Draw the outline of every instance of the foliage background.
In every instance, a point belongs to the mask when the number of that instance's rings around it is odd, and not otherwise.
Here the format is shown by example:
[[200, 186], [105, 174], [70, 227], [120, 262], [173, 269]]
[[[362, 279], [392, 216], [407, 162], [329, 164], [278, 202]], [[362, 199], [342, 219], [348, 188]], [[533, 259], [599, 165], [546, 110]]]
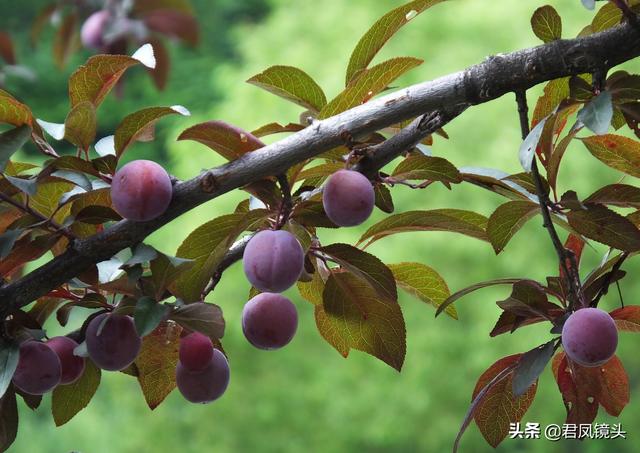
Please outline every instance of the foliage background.
[[[316, 333], [312, 307], [290, 291], [300, 313], [300, 331], [290, 346], [278, 352], [261, 352], [251, 347], [242, 336], [239, 316], [250, 289], [238, 264], [228, 270], [210, 299], [223, 307], [228, 324], [224, 342], [232, 367], [232, 381], [223, 399], [206, 407], [187, 404], [176, 391], [151, 414], [133, 379], [120, 373], [106, 373], [92, 404], [63, 428], [55, 428], [46, 403], [35, 413], [21, 405], [21, 428], [12, 450], [18, 452], [256, 451], [260, 452], [341, 451], [448, 451], [466, 411], [476, 379], [492, 363], [502, 356], [531, 349], [549, 338], [547, 325], [531, 327], [492, 339], [487, 335], [499, 313], [494, 302], [507, 296], [509, 288], [485, 289], [458, 302], [460, 321], [433, 317], [433, 309], [401, 295], [407, 323], [408, 355], [401, 375], [381, 362], [356, 351], [346, 361]], [[167, 90], [158, 94], [140, 69], [127, 79], [124, 99], [109, 98], [99, 110], [99, 137], [110, 134], [123, 116], [145, 106], [183, 104], [195, 114], [187, 119], [162, 119], [156, 142], [136, 144], [127, 154], [129, 159], [150, 158], [160, 162], [179, 178], [189, 178], [203, 168], [222, 163], [221, 158], [203, 146], [191, 142], [175, 143], [175, 138], [186, 126], [210, 119], [222, 119], [250, 130], [270, 121], [285, 123], [296, 119], [301, 110], [243, 81], [273, 64], [296, 65], [313, 75], [330, 97], [340, 91], [349, 54], [360, 36], [380, 15], [404, 2], [393, 0], [325, 0], [314, 2], [287, 0], [193, 0], [202, 28], [201, 46], [194, 50], [171, 44], [173, 66]], [[529, 17], [542, 1], [463, 0], [441, 4], [417, 18], [388, 43], [377, 61], [393, 56], [417, 56], [426, 63], [400, 80], [399, 86], [432, 79], [481, 61], [486, 56], [539, 44], [529, 27]], [[537, 216], [517, 236], [498, 258], [488, 244], [448, 233], [414, 233], [392, 236], [377, 243], [370, 249], [386, 262], [421, 261], [433, 267], [444, 276], [453, 291], [477, 281], [500, 277], [525, 276], [540, 280], [558, 271], [555, 254]], [[451, 140], [437, 139], [433, 149], [459, 166], [491, 167], [518, 172], [519, 127], [512, 95], [470, 110], [446, 128]], [[39, 118], [61, 122], [67, 109], [66, 76], [90, 54], [79, 54], [63, 72], [56, 70], [51, 57], [51, 33], [46, 33], [35, 52], [27, 44], [28, 23], [46, 2], [38, 0], [0, 0], [0, 28], [9, 30], [18, 44], [19, 61], [35, 70], [40, 78], [34, 84], [9, 79], [7, 88], [30, 106]], [[578, 441], [505, 440], [498, 452], [631, 452], [640, 450], [640, 406], [636, 403], [640, 390], [640, 356], [632, 338], [623, 335], [619, 352], [630, 376], [632, 400], [618, 421], [600, 413], [598, 422], [622, 422], [629, 435], [627, 440]], [[451, 192], [435, 185], [419, 192], [401, 186], [393, 190], [397, 211], [458, 206], [489, 215], [504, 199], [470, 185], [456, 185]], [[576, 190], [582, 199], [600, 186], [618, 181], [619, 175], [597, 162], [580, 143], [573, 143], [564, 162], [558, 187]], [[155, 233], [147, 242], [170, 255], [195, 226], [231, 210], [244, 195], [236, 191], [198, 208]], [[542, 375], [537, 398], [523, 422], [562, 423], [566, 412], [549, 369]], [[574, 37], [593, 16], [576, 0], [550, 1], [563, 16], [563, 37]], [[631, 260], [624, 267], [631, 275], [620, 284], [626, 303], [637, 303], [639, 263]], [[354, 241], [364, 228], [321, 231], [324, 243]], [[462, 451], [491, 451], [473, 426], [463, 438]], [[604, 248], [585, 248], [583, 274], [600, 261]], [[619, 302], [615, 289], [605, 299], [605, 306], [613, 309]], [[529, 92], [531, 106], [542, 89]], [[60, 330], [53, 320], [48, 327], [51, 335]], [[638, 72], [640, 64], [632, 61], [626, 68]], [[379, 211], [367, 224], [382, 218]]]

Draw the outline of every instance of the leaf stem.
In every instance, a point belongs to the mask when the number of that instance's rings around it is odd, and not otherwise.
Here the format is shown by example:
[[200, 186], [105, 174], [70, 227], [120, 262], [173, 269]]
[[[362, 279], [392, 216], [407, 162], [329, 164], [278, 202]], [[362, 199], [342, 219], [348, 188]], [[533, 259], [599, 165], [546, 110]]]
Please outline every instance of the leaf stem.
[[[561, 271], [561, 278], [564, 278], [570, 291], [570, 297], [569, 310], [575, 309], [578, 306], [588, 306], [582, 293], [580, 278], [578, 272], [577, 260], [573, 252], [565, 248], [556, 230], [551, 217], [551, 203], [547, 192], [544, 187], [540, 173], [538, 168], [536, 156], [534, 155], [531, 168], [532, 177], [534, 181], [543, 219], [543, 225], [547, 230], [557, 254], [560, 263]], [[528, 106], [526, 98], [526, 90], [518, 90], [515, 92], [518, 109], [522, 139], [524, 140], [530, 133], [528, 113]]]
[[44, 216], [27, 205], [23, 205], [4, 193], [0, 191], [0, 200], [5, 202], [34, 217], [36, 217], [39, 221], [37, 225], [49, 226], [53, 232], [62, 234], [70, 240], [74, 240], [77, 238], [61, 225], [60, 225], [52, 219]]

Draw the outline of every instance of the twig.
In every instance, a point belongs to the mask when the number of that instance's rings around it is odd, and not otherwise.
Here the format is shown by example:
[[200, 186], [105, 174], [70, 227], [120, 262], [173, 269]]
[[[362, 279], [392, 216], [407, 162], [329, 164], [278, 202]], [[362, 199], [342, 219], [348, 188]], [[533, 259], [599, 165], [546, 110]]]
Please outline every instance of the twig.
[[211, 279], [201, 294], [201, 300], [204, 300], [209, 293], [215, 289], [221, 278], [224, 271], [237, 261], [241, 260], [246, 246], [253, 235], [247, 235], [234, 243], [224, 256], [214, 273]]
[[282, 228], [287, 222], [291, 214], [293, 207], [291, 191], [290, 185], [287, 177], [286, 172], [277, 176], [277, 177], [283, 197], [283, 199], [278, 214], [278, 218], [276, 222], [276, 229]]
[[1, 200], [34, 217], [41, 221], [36, 225], [50, 226], [49, 230], [63, 235], [71, 241], [76, 239], [76, 237], [61, 225], [60, 225], [51, 218], [44, 216], [27, 205], [23, 205], [0, 191], [0, 200]]
[[609, 288], [615, 275], [620, 269], [622, 265], [629, 256], [628, 252], [622, 252], [619, 256], [617, 261], [614, 264], [611, 269], [606, 275], [603, 281], [600, 289], [590, 304], [591, 307], [597, 307], [601, 298], [608, 293]]
[[[549, 199], [548, 194], [544, 187], [540, 173], [538, 168], [536, 156], [534, 155], [531, 168], [532, 177], [534, 181], [543, 219], [543, 225], [547, 230], [557, 254], [559, 260], [562, 273], [561, 277], [565, 279], [568, 285], [571, 297], [569, 308], [573, 308], [577, 306], [586, 306], [582, 293], [580, 279], [578, 273], [577, 264], [574, 253], [565, 248], [557, 233], [551, 217], [551, 208], [552, 204]], [[530, 131], [528, 113], [528, 107], [525, 90], [518, 90], [515, 92], [518, 109], [522, 139], [526, 139]]]
[[628, 22], [637, 29], [640, 30], [640, 21], [637, 14], [629, 7], [625, 0], [609, 0], [614, 4], [622, 11], [623, 15]]

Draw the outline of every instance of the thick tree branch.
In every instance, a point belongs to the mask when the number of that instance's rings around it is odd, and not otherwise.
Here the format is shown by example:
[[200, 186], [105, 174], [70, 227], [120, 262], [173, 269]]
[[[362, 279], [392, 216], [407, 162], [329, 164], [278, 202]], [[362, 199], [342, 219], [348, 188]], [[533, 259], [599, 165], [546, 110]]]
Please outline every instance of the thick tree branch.
[[94, 264], [108, 259], [121, 250], [142, 241], [148, 235], [194, 207], [253, 181], [282, 173], [293, 164], [312, 157], [342, 144], [344, 132], [359, 137], [432, 111], [447, 111], [490, 101], [510, 92], [525, 89], [556, 78], [590, 72], [603, 67], [611, 67], [640, 55], [640, 33], [629, 24], [623, 24], [606, 31], [579, 39], [559, 40], [530, 49], [489, 57], [483, 62], [462, 71], [400, 90], [322, 121], [317, 121], [304, 130], [222, 166], [207, 171], [191, 180], [175, 184], [173, 201], [166, 213], [154, 220], [141, 223], [122, 221], [93, 236], [74, 242], [73, 247], [24, 277], [0, 288], [0, 298], [4, 310], [23, 306], [76, 276]]

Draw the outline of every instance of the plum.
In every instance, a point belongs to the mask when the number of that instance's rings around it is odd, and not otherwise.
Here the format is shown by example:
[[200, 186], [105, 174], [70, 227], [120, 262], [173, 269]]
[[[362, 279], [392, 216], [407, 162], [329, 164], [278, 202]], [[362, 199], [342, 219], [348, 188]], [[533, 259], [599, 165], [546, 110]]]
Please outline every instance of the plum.
[[368, 179], [359, 172], [348, 170], [339, 170], [328, 178], [323, 189], [323, 205], [328, 218], [337, 225], [345, 227], [358, 225], [364, 222], [371, 214], [373, 210], [375, 199], [375, 193], [372, 185]]
[[136, 330], [133, 319], [129, 316], [123, 315], [103, 313], [91, 320], [86, 330], [85, 339], [89, 356], [99, 368], [111, 371], [119, 371], [129, 366], [135, 359], [141, 349], [141, 339]]
[[213, 356], [213, 345], [211, 339], [205, 335], [198, 332], [193, 332], [181, 339], [179, 350], [179, 360], [186, 369], [190, 371], [201, 371], [207, 367]]
[[602, 365], [612, 358], [615, 353], [618, 342], [618, 334], [615, 322], [607, 312], [597, 308], [584, 308], [576, 311], [568, 317], [563, 327], [562, 334], [562, 345], [568, 357], [573, 361], [585, 367], [593, 367]]
[[172, 184], [169, 176], [162, 166], [149, 160], [137, 160], [128, 163], [115, 173], [111, 187], [111, 197], [114, 208], [124, 218], [136, 221], [147, 221], [162, 215], [169, 205], [172, 197]]
[[103, 48], [105, 44], [103, 37], [105, 28], [111, 19], [111, 15], [108, 10], [100, 10], [90, 15], [83, 24], [81, 28], [80, 35], [81, 41], [84, 47], [92, 49], [97, 49], [99, 50]]
[[19, 355], [19, 359], [17, 367], [13, 377], [13, 383], [21, 390], [26, 393], [34, 395], [41, 395], [50, 391], [60, 383], [62, 370], [60, 360], [56, 352], [44, 343], [33, 340], [29, 340], [20, 344]]
[[298, 317], [295, 305], [287, 298], [279, 294], [265, 292], [255, 296], [245, 304], [242, 314], [242, 328], [245, 336], [250, 343], [260, 349], [270, 350], [281, 348], [290, 342], [295, 334], [297, 329]]
[[209, 403], [219, 398], [225, 391], [228, 385], [230, 376], [229, 364], [223, 353], [214, 348], [211, 359], [207, 363], [206, 367], [199, 371], [189, 370], [182, 362], [178, 361], [176, 368], [176, 384], [181, 394], [189, 401], [195, 403]]
[[50, 347], [57, 355], [61, 364], [61, 375], [60, 384], [66, 385], [77, 381], [84, 371], [85, 367], [85, 358], [74, 355], [74, 349], [78, 346], [77, 342], [70, 338], [65, 336], [52, 337], [47, 341], [46, 345]]
[[295, 284], [302, 272], [304, 264], [304, 252], [298, 240], [291, 233], [281, 230], [274, 231], [270, 230], [263, 230], [254, 235], [246, 246], [243, 256], [243, 265], [245, 274], [250, 283], [260, 291], [281, 292]]

